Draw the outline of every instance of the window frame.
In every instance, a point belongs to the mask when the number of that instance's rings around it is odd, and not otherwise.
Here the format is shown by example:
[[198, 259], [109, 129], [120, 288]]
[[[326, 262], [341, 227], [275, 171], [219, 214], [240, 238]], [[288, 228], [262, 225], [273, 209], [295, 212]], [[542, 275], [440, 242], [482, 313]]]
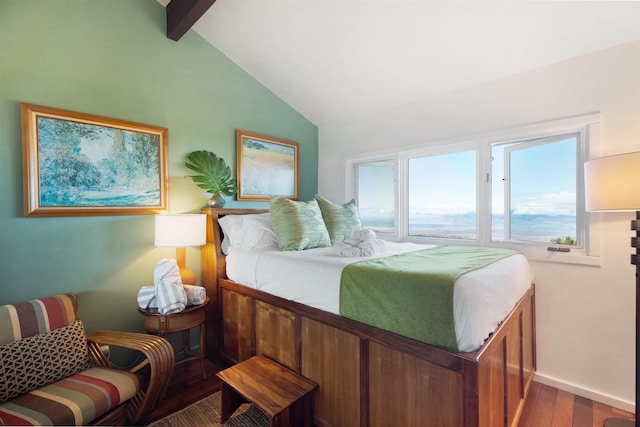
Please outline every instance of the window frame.
[[[403, 164], [403, 170], [404, 186], [396, 192], [403, 194], [405, 203], [401, 210], [400, 219], [404, 229], [400, 235], [404, 239], [418, 243], [460, 245], [478, 244], [478, 240], [482, 233], [479, 218], [481, 214], [480, 203], [480, 184], [478, 178], [481, 167], [481, 156], [478, 151], [478, 147], [479, 141], [466, 142], [438, 145], [412, 150], [403, 151], [399, 157], [400, 160]], [[409, 214], [409, 196], [408, 192], [409, 180], [409, 160], [414, 158], [445, 155], [470, 151], [475, 152], [476, 174], [475, 184], [476, 188], [476, 239], [461, 239], [414, 236], [409, 235], [409, 222], [408, 218]]]
[[[584, 195], [584, 191], [580, 191], [583, 186], [583, 166], [585, 161], [584, 152], [584, 147], [588, 142], [585, 136], [582, 132], [569, 132], [567, 133], [555, 134], [539, 138], [527, 138], [517, 141], [511, 141], [507, 143], [491, 143], [492, 153], [494, 146], [505, 145], [503, 163], [504, 175], [510, 177], [510, 164], [511, 158], [508, 154], [563, 141], [569, 138], [576, 138], [575, 154], [576, 164], [576, 176], [575, 189], [576, 199], [575, 203], [576, 207], [576, 245], [553, 244], [549, 242], [525, 242], [512, 238], [510, 231], [506, 231], [511, 229], [511, 194], [507, 189], [512, 183], [505, 183], [502, 188], [503, 192], [504, 208], [504, 219], [505, 239], [498, 242], [506, 242], [516, 244], [522, 244], [528, 246], [542, 246], [546, 247], [553, 246], [560, 248], [567, 248], [571, 250], [584, 250], [585, 234]], [[491, 234], [493, 237], [493, 230]]]
[[[355, 198], [357, 192], [356, 167], [359, 163], [382, 161], [396, 161], [396, 192], [395, 219], [396, 227], [394, 233], [384, 233], [381, 238], [428, 244], [447, 245], [475, 245], [510, 248], [522, 252], [531, 260], [588, 265], [601, 265], [599, 229], [598, 223], [589, 220], [584, 207], [584, 162], [589, 159], [589, 147], [598, 144], [600, 129], [600, 113], [596, 113], [569, 118], [521, 126], [493, 132], [446, 140], [441, 140], [410, 146], [400, 146], [392, 150], [375, 154], [347, 158], [345, 161], [346, 169], [345, 195], [347, 199]], [[563, 246], [548, 243], [511, 241], [492, 241], [491, 217], [492, 186], [491, 182], [492, 166], [491, 161], [492, 147], [497, 144], [505, 144], [540, 139], [577, 133], [576, 194], [576, 218], [578, 246], [570, 246], [570, 252], [548, 251], [548, 247]], [[437, 155], [469, 150], [476, 150], [476, 217], [477, 237], [469, 240], [417, 237], [408, 235], [408, 159], [428, 155]]]
[[[389, 166], [393, 167], [395, 176], [394, 177], [395, 184], [394, 189], [394, 206], [397, 206], [398, 191], [397, 178], [398, 173], [397, 168], [397, 159], [377, 159], [379, 160], [357, 162], [352, 165], [354, 184], [353, 188], [354, 194], [352, 198], [357, 200], [359, 187], [359, 174], [358, 168], [362, 166]], [[395, 208], [394, 223], [396, 226], [392, 227], [371, 227], [378, 234], [390, 237], [396, 237], [397, 224], [397, 208]]]

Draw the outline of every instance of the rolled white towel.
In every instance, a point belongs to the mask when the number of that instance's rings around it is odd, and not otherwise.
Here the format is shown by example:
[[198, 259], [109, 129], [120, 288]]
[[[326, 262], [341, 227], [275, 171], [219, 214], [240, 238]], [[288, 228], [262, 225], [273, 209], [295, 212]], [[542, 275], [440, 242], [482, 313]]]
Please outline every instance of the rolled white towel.
[[155, 286], [143, 286], [139, 291], [137, 296], [138, 306], [142, 309], [157, 308], [157, 302], [155, 292]]
[[333, 244], [331, 249], [333, 254], [337, 255], [341, 255], [342, 251], [345, 246], [351, 246], [346, 244], [341, 241], [338, 241]]
[[366, 241], [374, 239], [377, 237], [375, 231], [374, 231], [370, 229], [362, 229], [357, 231], [353, 233], [353, 238], [359, 239], [361, 241]]
[[361, 256], [361, 248], [357, 247], [350, 246], [349, 248], [345, 248], [342, 253], [343, 256], [352, 257], [357, 257]]
[[165, 282], [160, 282], [156, 287], [156, 295], [158, 302], [158, 311], [162, 314], [171, 314], [180, 312], [184, 310], [186, 306], [187, 300], [186, 294], [182, 285], [178, 285]]
[[198, 305], [203, 304], [206, 298], [206, 292], [205, 288], [201, 286], [191, 285], [183, 285], [187, 298], [187, 305]]
[[363, 241], [359, 246], [362, 256], [372, 256], [384, 250], [384, 241], [379, 239], [370, 239], [372, 240]]
[[355, 247], [360, 246], [358, 245], [362, 242], [360, 239], [353, 237], [342, 240], [342, 243]]
[[159, 282], [164, 281], [174, 284], [178, 284], [182, 285], [179, 269], [175, 260], [171, 259], [162, 259], [156, 263], [154, 270], [154, 285], [158, 285]]
[[162, 314], [170, 314], [180, 312], [186, 307], [187, 299], [180, 276], [178, 267], [175, 260], [167, 259], [162, 259], [156, 265], [154, 271], [154, 283], [159, 312]]
[[337, 255], [347, 257], [351, 257], [360, 256], [361, 250], [357, 246], [353, 246], [342, 242], [335, 242], [332, 248], [332, 252]]

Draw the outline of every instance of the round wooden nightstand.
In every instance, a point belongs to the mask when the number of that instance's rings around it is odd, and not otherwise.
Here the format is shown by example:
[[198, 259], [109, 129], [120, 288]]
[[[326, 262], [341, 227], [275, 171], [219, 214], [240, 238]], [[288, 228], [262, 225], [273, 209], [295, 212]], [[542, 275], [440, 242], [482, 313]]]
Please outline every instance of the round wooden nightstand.
[[[176, 366], [185, 363], [196, 361], [200, 363], [203, 379], [207, 379], [204, 365], [205, 351], [205, 307], [210, 300], [207, 296], [204, 303], [199, 305], [188, 306], [181, 312], [172, 314], [164, 315], [159, 312], [157, 308], [152, 308], [146, 309], [138, 308], [138, 311], [145, 316], [145, 330], [149, 333], [165, 338], [169, 333], [182, 332], [183, 336], [183, 349], [175, 354], [183, 353], [183, 358], [176, 362]], [[200, 344], [199, 353], [195, 353], [191, 350], [190, 337], [190, 329], [199, 326], [200, 332]]]

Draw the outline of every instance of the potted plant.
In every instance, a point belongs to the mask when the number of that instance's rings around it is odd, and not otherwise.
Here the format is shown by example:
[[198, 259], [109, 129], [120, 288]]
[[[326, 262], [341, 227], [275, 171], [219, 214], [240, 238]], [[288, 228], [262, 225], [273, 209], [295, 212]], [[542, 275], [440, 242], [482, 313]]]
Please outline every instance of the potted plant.
[[185, 162], [185, 167], [197, 173], [193, 175], [185, 175], [185, 178], [189, 177], [201, 188], [213, 195], [208, 202], [209, 207], [215, 207], [220, 208], [224, 206], [225, 201], [223, 196], [233, 196], [237, 191], [237, 186], [236, 181], [232, 177], [230, 168], [222, 158], [216, 156], [213, 152], [202, 150], [189, 153]]

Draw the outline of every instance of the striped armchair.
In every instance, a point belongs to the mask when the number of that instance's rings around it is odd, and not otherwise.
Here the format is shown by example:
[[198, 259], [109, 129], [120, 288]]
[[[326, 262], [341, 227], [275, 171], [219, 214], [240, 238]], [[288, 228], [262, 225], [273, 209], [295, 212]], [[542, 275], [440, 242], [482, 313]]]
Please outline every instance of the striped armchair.
[[[77, 317], [77, 295], [69, 293], [12, 304], [0, 306], [0, 424], [13, 425], [122, 425], [139, 423], [152, 411], [163, 395], [173, 370], [175, 356], [171, 345], [164, 339], [152, 335], [124, 332], [101, 331], [86, 335], [82, 323]], [[140, 352], [144, 360], [128, 372], [113, 367], [103, 349], [104, 345], [123, 347]]]

